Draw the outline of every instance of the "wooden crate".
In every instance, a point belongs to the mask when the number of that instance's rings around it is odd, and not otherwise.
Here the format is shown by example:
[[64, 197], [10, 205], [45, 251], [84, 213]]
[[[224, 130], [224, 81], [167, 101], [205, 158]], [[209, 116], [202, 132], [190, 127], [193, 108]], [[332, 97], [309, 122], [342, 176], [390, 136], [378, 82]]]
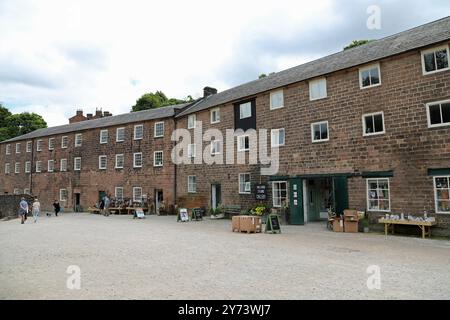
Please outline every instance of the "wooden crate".
[[240, 230], [240, 216], [233, 216], [232, 219], [232, 231], [235, 232], [239, 232]]
[[262, 231], [262, 221], [261, 217], [247, 216], [240, 216], [240, 220], [239, 225], [240, 223], [239, 230], [240, 232], [255, 233], [261, 233]]

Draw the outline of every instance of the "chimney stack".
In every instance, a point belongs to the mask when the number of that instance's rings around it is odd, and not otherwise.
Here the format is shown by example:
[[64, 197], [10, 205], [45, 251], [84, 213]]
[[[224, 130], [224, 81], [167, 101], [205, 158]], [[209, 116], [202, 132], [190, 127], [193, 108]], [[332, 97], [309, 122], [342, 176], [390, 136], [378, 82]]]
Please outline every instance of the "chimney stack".
[[203, 92], [204, 92], [204, 96], [203, 97], [205, 98], [212, 95], [217, 94], [217, 89], [210, 87], [206, 86], [208, 87], [204, 87]]

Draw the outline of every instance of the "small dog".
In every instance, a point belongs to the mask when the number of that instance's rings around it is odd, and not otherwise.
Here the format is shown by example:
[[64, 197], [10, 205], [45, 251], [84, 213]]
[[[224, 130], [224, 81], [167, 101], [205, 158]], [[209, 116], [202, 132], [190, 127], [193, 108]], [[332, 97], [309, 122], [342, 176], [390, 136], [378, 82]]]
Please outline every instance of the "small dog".
[[48, 213], [47, 211], [46, 215], [47, 217], [51, 217], [51, 213]]

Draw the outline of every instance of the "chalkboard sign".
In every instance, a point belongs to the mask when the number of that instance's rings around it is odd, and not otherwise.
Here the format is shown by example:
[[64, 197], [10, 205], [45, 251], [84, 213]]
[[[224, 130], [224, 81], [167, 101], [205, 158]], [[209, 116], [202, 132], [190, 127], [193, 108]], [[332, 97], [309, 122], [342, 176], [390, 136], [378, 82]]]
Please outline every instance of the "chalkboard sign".
[[265, 232], [268, 233], [281, 233], [281, 229], [278, 215], [274, 214], [270, 214], [272, 215], [268, 215], [267, 219]]
[[188, 210], [183, 208], [180, 208], [177, 217], [177, 222], [188, 222], [189, 220]]
[[205, 210], [201, 208], [196, 208], [192, 209], [192, 220], [198, 221], [199, 220], [203, 220], [203, 216], [205, 212]]
[[136, 208], [135, 211], [134, 218], [143, 219], [145, 218], [145, 216], [144, 212], [142, 208]]
[[255, 186], [255, 190], [256, 200], [260, 201], [267, 200], [267, 185], [265, 184], [259, 184]]

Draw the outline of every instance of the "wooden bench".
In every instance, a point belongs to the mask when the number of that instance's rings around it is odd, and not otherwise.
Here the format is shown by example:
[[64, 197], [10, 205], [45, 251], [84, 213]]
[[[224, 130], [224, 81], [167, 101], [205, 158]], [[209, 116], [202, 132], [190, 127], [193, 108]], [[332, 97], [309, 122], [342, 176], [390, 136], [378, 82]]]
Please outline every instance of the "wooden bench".
[[392, 234], [394, 234], [394, 226], [397, 225], [408, 225], [417, 226], [421, 229], [422, 233], [422, 238], [425, 239], [427, 235], [431, 238], [431, 227], [438, 224], [434, 220], [433, 222], [427, 221], [418, 221], [400, 220], [396, 220], [380, 219], [378, 222], [385, 225], [385, 235], [388, 235], [389, 229], [390, 227], [391, 229]]
[[231, 217], [235, 215], [240, 215], [241, 213], [241, 206], [239, 205], [225, 205], [224, 208], [224, 212], [225, 216], [231, 216]]

